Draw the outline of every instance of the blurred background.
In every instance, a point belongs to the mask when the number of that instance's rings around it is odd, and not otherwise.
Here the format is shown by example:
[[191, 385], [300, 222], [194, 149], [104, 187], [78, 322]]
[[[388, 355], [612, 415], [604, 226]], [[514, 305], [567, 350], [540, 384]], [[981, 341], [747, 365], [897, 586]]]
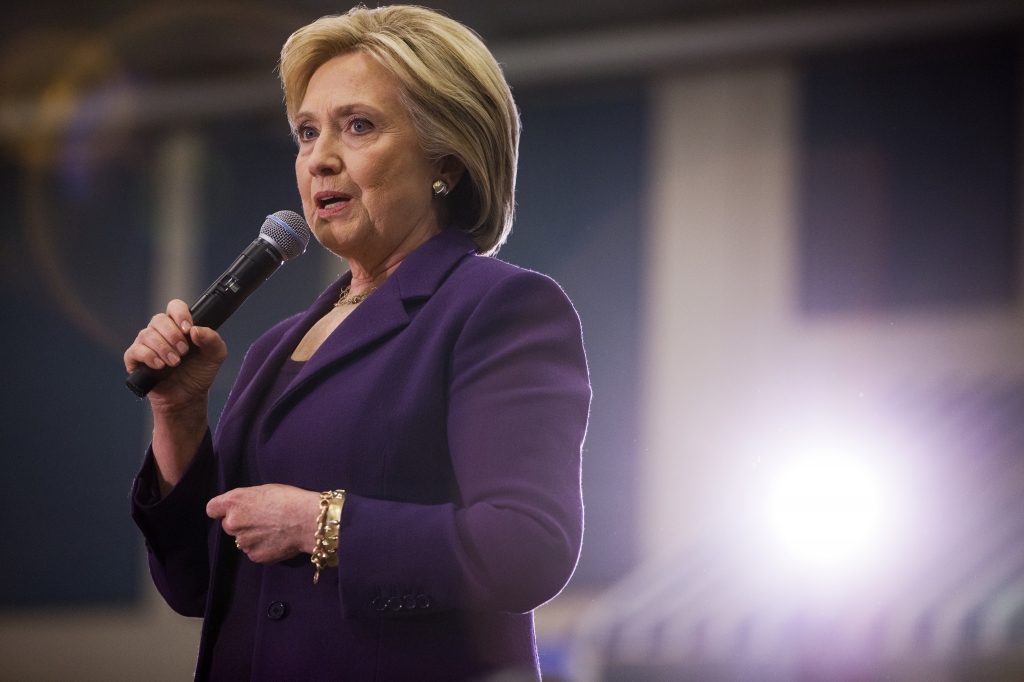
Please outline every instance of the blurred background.
[[[498, 257], [556, 277], [574, 301], [582, 321], [595, 394], [583, 462], [586, 530], [580, 565], [565, 592], [536, 612], [542, 667], [548, 680], [1024, 680], [1024, 312], [1022, 254], [1024, 3], [1003, 1], [869, 2], [818, 0], [530, 0], [487, 3], [449, 0], [427, 3], [478, 31], [504, 67], [523, 116], [516, 227]], [[148, 439], [146, 407], [125, 389], [121, 354], [139, 328], [173, 296], [191, 300], [253, 239], [266, 213], [299, 207], [289, 134], [274, 69], [279, 48], [293, 30], [320, 16], [349, 9], [319, 0], [261, 3], [15, 1], [5, 5], [0, 45], [0, 312], [7, 340], [0, 367], [0, 680], [186, 680], [194, 665], [200, 623], [170, 613], [150, 586], [139, 535], [128, 517], [128, 490]], [[305, 308], [343, 267], [318, 245], [277, 273], [222, 329], [232, 353], [214, 389], [211, 419], [215, 422], [248, 344], [275, 321]]]

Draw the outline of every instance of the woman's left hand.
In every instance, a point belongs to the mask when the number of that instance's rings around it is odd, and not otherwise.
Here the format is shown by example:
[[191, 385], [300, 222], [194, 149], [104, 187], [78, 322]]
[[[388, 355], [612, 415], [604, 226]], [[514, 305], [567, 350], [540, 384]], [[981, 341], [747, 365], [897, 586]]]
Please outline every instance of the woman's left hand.
[[223, 530], [235, 538], [236, 545], [254, 562], [268, 564], [286, 560], [302, 552], [311, 553], [315, 548], [315, 536], [320, 510], [320, 493], [280, 484], [268, 484], [258, 486], [233, 489], [210, 500], [206, 509], [209, 517], [221, 520]]

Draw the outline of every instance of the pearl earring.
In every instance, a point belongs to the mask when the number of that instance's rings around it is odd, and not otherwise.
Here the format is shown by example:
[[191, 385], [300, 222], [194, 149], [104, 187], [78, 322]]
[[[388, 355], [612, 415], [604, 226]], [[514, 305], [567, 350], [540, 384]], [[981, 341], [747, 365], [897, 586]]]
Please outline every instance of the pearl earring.
[[438, 179], [432, 185], [432, 189], [434, 194], [440, 196], [446, 196], [449, 192], [449, 186], [444, 180]]

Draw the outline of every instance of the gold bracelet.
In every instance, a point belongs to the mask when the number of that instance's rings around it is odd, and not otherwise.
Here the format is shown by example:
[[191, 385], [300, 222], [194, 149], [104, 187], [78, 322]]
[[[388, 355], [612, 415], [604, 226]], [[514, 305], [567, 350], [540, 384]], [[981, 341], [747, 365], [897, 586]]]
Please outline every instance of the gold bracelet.
[[317, 584], [320, 572], [325, 566], [334, 567], [338, 565], [337, 551], [339, 530], [341, 514], [345, 498], [345, 490], [324, 491], [320, 495], [320, 512], [317, 529], [315, 536], [316, 543], [315, 548], [311, 556], [311, 561], [316, 567], [313, 583]]

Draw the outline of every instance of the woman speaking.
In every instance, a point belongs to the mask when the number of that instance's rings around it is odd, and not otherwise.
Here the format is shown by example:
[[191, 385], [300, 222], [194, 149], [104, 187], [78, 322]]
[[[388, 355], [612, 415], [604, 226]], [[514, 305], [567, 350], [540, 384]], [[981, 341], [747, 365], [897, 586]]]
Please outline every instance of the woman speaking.
[[470, 29], [425, 8], [394, 6], [323, 18], [293, 34], [283, 48], [280, 69], [289, 120], [297, 142], [296, 176], [306, 218], [320, 243], [352, 267], [305, 311], [272, 327], [249, 349], [214, 436], [207, 422], [208, 390], [228, 351], [218, 333], [193, 324], [186, 304], [177, 299], [151, 321], [125, 353], [126, 368], [181, 366], [149, 394], [154, 420], [153, 441], [132, 491], [133, 516], [146, 538], [152, 576], [163, 597], [180, 614], [204, 617], [196, 680], [468, 680], [513, 667], [539, 674], [531, 611], [561, 591], [574, 569], [581, 543], [580, 453], [588, 415], [590, 391], [579, 322], [572, 305], [554, 281], [490, 257], [507, 237], [512, 221], [519, 127], [515, 105], [497, 63]]

